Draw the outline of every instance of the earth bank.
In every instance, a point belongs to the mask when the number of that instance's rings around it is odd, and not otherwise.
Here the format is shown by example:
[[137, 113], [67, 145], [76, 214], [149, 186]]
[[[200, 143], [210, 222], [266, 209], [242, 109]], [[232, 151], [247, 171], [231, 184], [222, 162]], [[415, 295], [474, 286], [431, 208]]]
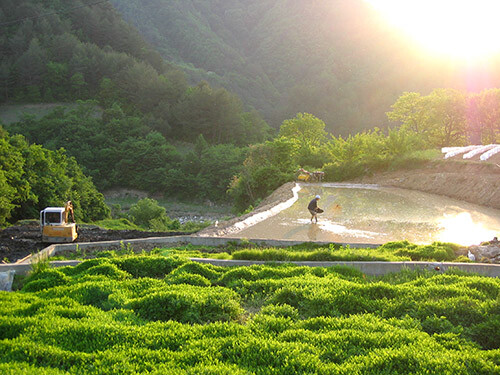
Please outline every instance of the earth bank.
[[475, 162], [468, 162], [453, 160], [443, 161], [431, 162], [421, 168], [410, 170], [398, 170], [362, 177], [352, 182], [362, 183], [377, 184], [384, 186], [389, 186], [421, 191], [434, 194], [441, 195], [479, 205], [500, 209], [500, 165], [495, 163]]

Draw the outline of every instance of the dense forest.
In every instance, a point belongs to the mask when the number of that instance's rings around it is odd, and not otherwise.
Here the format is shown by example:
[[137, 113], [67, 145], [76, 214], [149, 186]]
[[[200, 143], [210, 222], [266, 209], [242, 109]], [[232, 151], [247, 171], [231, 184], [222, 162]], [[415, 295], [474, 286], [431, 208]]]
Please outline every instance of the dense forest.
[[110, 0], [114, 5], [166, 59], [182, 69], [194, 83], [203, 78], [214, 85], [225, 87], [241, 97], [246, 105], [259, 110], [273, 127], [278, 128], [284, 120], [293, 117], [299, 112], [311, 113], [324, 121], [328, 132], [344, 136], [378, 126], [388, 125], [385, 113], [391, 104], [405, 91], [415, 91], [426, 95], [438, 87], [477, 91], [500, 86], [500, 76], [495, 68], [499, 61], [490, 61], [471, 72], [469, 66], [449, 61], [431, 58], [411, 44], [406, 37], [391, 27], [363, 0], [255, 0], [251, 1], [189, 0], [182, 1], [154, 0], [146, 2], [138, 0]]
[[5, 130], [0, 127], [0, 225], [5, 225], [8, 221], [12, 222], [20, 219], [38, 217], [38, 207], [59, 206], [65, 201], [70, 200], [74, 203], [76, 220], [89, 222], [106, 218], [110, 213], [102, 194], [97, 191], [91, 179], [85, 176], [73, 157], [68, 157], [63, 150], [54, 151], [48, 150], [38, 145], [28, 143], [25, 138], [19, 135], [10, 136]]
[[48, 3], [31, 0], [19, 1], [2, 1], [0, 9], [0, 21], [3, 30], [0, 42], [3, 57], [0, 68], [0, 101], [26, 101], [30, 102], [71, 101], [82, 99], [97, 99], [100, 106], [107, 108], [115, 104], [120, 106], [128, 116], [139, 114], [146, 119], [147, 127], [169, 138], [195, 141], [198, 134], [203, 134], [208, 141], [214, 143], [232, 143], [244, 145], [265, 140], [271, 130], [256, 112], [244, 112], [240, 99], [223, 88], [212, 88], [204, 81], [192, 87], [188, 86], [183, 73], [164, 61], [157, 52], [144, 42], [136, 30], [129, 26], [107, 1], [86, 7], [82, 1], [55, 1]]
[[95, 102], [82, 102], [74, 109], [65, 111], [63, 106], [38, 120], [29, 116], [20, 122], [9, 125], [8, 129], [15, 133], [22, 133], [33, 142], [46, 145], [54, 149], [65, 148], [83, 167], [85, 172], [92, 177], [99, 189], [103, 190], [118, 187], [138, 189], [154, 194], [158, 193], [181, 198], [196, 197], [198, 201], [208, 199], [216, 201], [224, 198], [228, 183], [233, 175], [237, 173], [245, 157], [246, 147], [241, 147], [230, 144], [209, 144], [201, 133], [192, 145], [187, 144], [187, 151], [182, 152], [167, 142], [163, 135], [148, 128], [144, 119], [138, 116], [126, 116], [117, 104], [105, 110], [101, 116], [95, 116]]
[[[30, 142], [40, 144], [56, 152], [74, 157], [86, 175], [92, 177], [99, 190], [118, 186], [141, 189], [153, 193], [214, 200], [224, 199], [228, 183], [244, 159], [247, 146], [271, 138], [273, 131], [256, 111], [245, 111], [240, 98], [223, 88], [213, 88], [204, 80], [191, 87], [182, 72], [163, 60], [142, 38], [137, 31], [123, 20], [110, 4], [103, 2], [88, 6], [84, 2], [56, 1], [46, 2], [28, 0], [19, 2], [5, 1], [0, 4], [0, 48], [2, 55], [0, 66], [0, 103], [46, 103], [57, 102], [80, 103], [69, 108], [60, 107], [42, 119], [27, 116], [15, 124], [4, 124], [11, 134], [23, 134]], [[67, 183], [66, 194], [53, 194], [46, 200], [32, 200], [29, 212], [22, 210], [15, 193], [2, 196], [12, 204], [5, 207], [5, 217], [10, 215], [12, 219], [36, 216], [36, 212], [49, 202], [57, 205], [70, 198]], [[2, 164], [6, 170], [12, 166]], [[9, 184], [14, 180], [7, 176]], [[176, 148], [172, 144], [182, 145]]]

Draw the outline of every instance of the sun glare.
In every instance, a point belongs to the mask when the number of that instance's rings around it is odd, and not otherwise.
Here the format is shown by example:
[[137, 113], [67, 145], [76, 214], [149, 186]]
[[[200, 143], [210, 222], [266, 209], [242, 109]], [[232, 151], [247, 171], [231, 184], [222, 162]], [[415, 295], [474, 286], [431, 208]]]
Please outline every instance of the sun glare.
[[430, 52], [455, 59], [459, 59], [471, 61], [485, 59], [500, 52], [500, 23], [498, 19], [500, 12], [500, 0], [364, 0], [369, 3], [393, 24], [407, 34]]
[[462, 245], [469, 245], [478, 244], [486, 239], [490, 239], [497, 235], [496, 230], [486, 227], [481, 223], [474, 221], [469, 212], [463, 212], [456, 215], [450, 215], [443, 218], [439, 221], [439, 224], [442, 229], [438, 236], [438, 241], [456, 243]]

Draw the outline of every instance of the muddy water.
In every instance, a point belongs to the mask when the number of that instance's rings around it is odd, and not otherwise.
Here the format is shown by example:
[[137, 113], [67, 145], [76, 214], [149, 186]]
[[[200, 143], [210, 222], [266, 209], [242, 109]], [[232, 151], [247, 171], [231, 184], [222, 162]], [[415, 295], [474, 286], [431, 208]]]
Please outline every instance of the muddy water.
[[[278, 213], [259, 222], [240, 226], [237, 232], [230, 235], [246, 238], [275, 239], [361, 243], [380, 243], [406, 239], [414, 243], [430, 243], [434, 241], [452, 242], [464, 245], [477, 244], [482, 241], [490, 240], [495, 236], [500, 237], [500, 210], [492, 209], [467, 203], [436, 195], [396, 188], [379, 187], [375, 185], [330, 184], [312, 185], [305, 184], [301, 187], [295, 202]], [[318, 215], [318, 223], [311, 223], [307, 205], [316, 194], [322, 196], [318, 204], [325, 212]]]

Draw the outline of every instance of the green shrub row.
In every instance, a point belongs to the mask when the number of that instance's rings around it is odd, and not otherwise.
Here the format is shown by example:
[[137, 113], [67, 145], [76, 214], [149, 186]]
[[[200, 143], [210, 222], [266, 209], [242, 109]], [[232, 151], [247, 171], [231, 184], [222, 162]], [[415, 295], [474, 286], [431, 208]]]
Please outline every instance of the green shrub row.
[[246, 249], [234, 251], [231, 255], [232, 259], [247, 260], [282, 261], [453, 261], [460, 260], [455, 253], [457, 246], [452, 244], [435, 242], [429, 245], [416, 245], [405, 241], [391, 242], [374, 249], [358, 249], [346, 247], [337, 248], [333, 246], [306, 251], [291, 248], [281, 249], [276, 248], [264, 249]]
[[[458, 245], [447, 243], [435, 242], [429, 245], [418, 245], [403, 241], [389, 242], [377, 248], [354, 248], [337, 245], [324, 246], [303, 244], [284, 248], [265, 248], [250, 244], [241, 246], [229, 244], [222, 248], [189, 246], [171, 248], [153, 249], [150, 254], [159, 255], [169, 258], [203, 258], [272, 261], [413, 261], [456, 262], [470, 262], [469, 258], [462, 256], [457, 256]], [[92, 253], [92, 256], [103, 258], [118, 258], [124, 255], [134, 255], [132, 249], [128, 249], [124, 246], [122, 250], [112, 251], [101, 251]], [[137, 276], [144, 269], [140, 266], [132, 273]], [[146, 260], [126, 260], [130, 263], [139, 262]], [[166, 271], [162, 270], [159, 274], [167, 272], [170, 266], [165, 264]], [[70, 259], [84, 258], [76, 256]], [[173, 265], [178, 264], [174, 261]]]
[[20, 368], [15, 373], [22, 373], [22, 369], [43, 370], [49, 373], [63, 372], [89, 374], [179, 373], [227, 373], [231, 371], [237, 374], [287, 374], [296, 373], [319, 374], [379, 374], [383, 373], [400, 374], [416, 373], [441, 374], [494, 374], [499, 372], [500, 350], [483, 350], [454, 333], [430, 335], [423, 331], [418, 321], [408, 317], [401, 319], [385, 319], [368, 314], [339, 317], [321, 317], [302, 320], [267, 313], [257, 314], [246, 326], [232, 322], [203, 325], [189, 325], [173, 322], [157, 322], [137, 324], [121, 319], [118, 313], [95, 311], [90, 318], [74, 320], [44, 313], [37, 316], [36, 322], [27, 322], [27, 331], [15, 338], [0, 340], [1, 359], [0, 366], [13, 365], [13, 369]]
[[22, 291], [0, 294], [0, 369], [11, 368], [10, 373], [39, 373], [124, 374], [147, 373], [192, 374], [286, 374], [297, 373], [320, 374], [491, 374], [500, 373], [500, 280], [450, 271], [443, 274], [420, 271], [408, 271], [379, 278], [369, 277], [349, 267], [312, 268], [289, 265], [272, 265], [226, 268], [191, 262], [185, 259], [144, 256], [133, 256], [117, 259], [101, 258], [83, 262], [78, 267], [42, 270], [28, 277]]

